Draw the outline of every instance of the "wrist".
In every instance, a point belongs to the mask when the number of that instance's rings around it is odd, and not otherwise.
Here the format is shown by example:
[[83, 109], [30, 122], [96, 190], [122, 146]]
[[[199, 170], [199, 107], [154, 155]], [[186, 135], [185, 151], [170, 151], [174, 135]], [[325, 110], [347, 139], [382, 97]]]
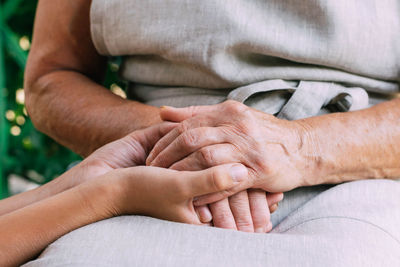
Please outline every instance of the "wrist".
[[124, 188], [122, 184], [119, 176], [114, 171], [106, 174], [96, 179], [85, 182], [76, 187], [78, 191], [83, 203], [87, 206], [88, 212], [92, 215], [94, 220], [100, 220], [122, 215], [122, 211], [121, 204], [123, 200], [124, 196]]
[[113, 194], [113, 201], [115, 210], [117, 211], [119, 215], [123, 215], [140, 214], [142, 211], [141, 202], [138, 198], [138, 192], [135, 191], [140, 187], [138, 183], [141, 179], [142, 175], [134, 171], [139, 167], [133, 167], [127, 168], [117, 169], [107, 174], [108, 176], [110, 173], [110, 177], [113, 182], [112, 188]]
[[322, 179], [327, 175], [327, 170], [330, 169], [329, 165], [327, 161], [327, 156], [323, 150], [321, 136], [318, 132], [318, 124], [312, 123], [307, 119], [295, 121], [293, 122], [297, 124], [298, 140], [299, 140], [298, 147], [298, 152], [300, 161], [298, 164], [299, 168], [301, 171], [300, 186], [311, 186], [320, 184], [324, 183]]
[[303, 186], [311, 186], [321, 184], [338, 184], [344, 181], [343, 179], [343, 175], [346, 168], [344, 162], [349, 162], [353, 159], [348, 155], [344, 155], [342, 148], [344, 139], [343, 138], [343, 134], [345, 130], [340, 123], [340, 118], [341, 114], [332, 114], [323, 116], [309, 118], [297, 121], [296, 122], [302, 129], [301, 134], [302, 142], [302, 147], [300, 153], [304, 163], [304, 173]]
[[78, 164], [62, 175], [64, 180], [68, 180], [67, 185], [68, 183], [68, 189], [79, 185], [85, 182], [90, 180], [95, 177], [98, 177], [114, 169], [100, 160], [92, 159], [89, 157]]

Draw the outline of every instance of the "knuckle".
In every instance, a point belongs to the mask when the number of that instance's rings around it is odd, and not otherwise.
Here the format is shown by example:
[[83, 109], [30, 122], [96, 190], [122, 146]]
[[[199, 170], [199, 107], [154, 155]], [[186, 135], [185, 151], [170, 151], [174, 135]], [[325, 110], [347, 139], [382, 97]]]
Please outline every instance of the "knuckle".
[[197, 136], [194, 131], [186, 131], [181, 135], [181, 139], [184, 147], [192, 148], [196, 146], [198, 142], [198, 140]]
[[225, 107], [228, 112], [231, 113], [235, 114], [239, 114], [243, 112], [247, 109], [248, 109], [247, 106], [239, 102], [233, 100], [229, 100], [225, 102], [224, 103]]
[[222, 227], [229, 224], [230, 225], [233, 220], [233, 216], [232, 215], [229, 211], [221, 210], [217, 212], [214, 212], [213, 216], [213, 220], [218, 226]]
[[247, 190], [248, 194], [248, 197], [250, 202], [257, 203], [257, 204], [260, 203], [262, 204], [267, 203], [267, 196], [265, 191], [260, 189], [249, 189]]
[[201, 149], [200, 149], [198, 153], [200, 160], [206, 167], [210, 167], [215, 166], [216, 163], [215, 158], [215, 154], [214, 150], [209, 148], [210, 147], [205, 147]]
[[223, 176], [224, 174], [218, 169], [216, 169], [212, 171], [210, 178], [211, 181], [210, 182], [214, 191], [217, 192], [221, 191], [225, 189], [226, 185], [224, 181]]
[[255, 227], [263, 227], [267, 225], [268, 223], [268, 217], [264, 214], [259, 214], [261, 213], [253, 215], [253, 220]]
[[236, 220], [236, 224], [239, 230], [244, 231], [253, 231], [253, 222], [252, 224], [251, 220]]
[[254, 116], [253, 111], [249, 109], [244, 110], [246, 111], [241, 112], [241, 118], [237, 123], [238, 126], [246, 135], [251, 136], [257, 136], [257, 134], [260, 130], [260, 125], [256, 120]]
[[176, 131], [177, 130], [179, 134], [182, 134], [186, 132], [189, 128], [188, 122], [186, 120], [182, 122], [179, 124], [180, 125], [176, 127]]
[[192, 106], [194, 105], [190, 106], [187, 108], [187, 109], [190, 115], [190, 116], [194, 116], [196, 115], [198, 110], [198, 106]]

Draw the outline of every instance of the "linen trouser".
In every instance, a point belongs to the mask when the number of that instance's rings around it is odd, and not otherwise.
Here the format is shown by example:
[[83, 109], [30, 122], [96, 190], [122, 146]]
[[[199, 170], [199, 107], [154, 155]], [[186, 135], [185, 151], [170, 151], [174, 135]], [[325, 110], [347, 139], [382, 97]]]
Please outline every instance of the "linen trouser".
[[332, 186], [320, 186], [297, 189], [287, 193], [277, 212], [271, 216], [275, 226], [270, 234], [245, 233], [230, 230], [176, 223], [140, 216], [124, 216], [101, 221], [81, 228], [62, 237], [47, 248], [39, 258], [25, 265], [26, 267], [45, 266], [400, 266], [400, 182], [391, 180], [363, 180]]

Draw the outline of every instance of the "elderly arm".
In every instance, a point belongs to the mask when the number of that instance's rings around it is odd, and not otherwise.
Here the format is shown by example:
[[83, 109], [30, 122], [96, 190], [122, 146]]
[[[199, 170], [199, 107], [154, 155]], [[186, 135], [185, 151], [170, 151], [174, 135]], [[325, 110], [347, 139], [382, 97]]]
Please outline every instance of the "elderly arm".
[[152, 107], [136, 102], [123, 99], [115, 95], [100, 85], [103, 78], [106, 66], [106, 58], [99, 55], [96, 51], [92, 42], [90, 32], [89, 13], [91, 1], [83, 0], [66, 1], [58, 0], [40, 0], [38, 5], [34, 30], [33, 42], [26, 70], [25, 83], [27, 109], [36, 127], [62, 144], [84, 156], [88, 155], [100, 146], [122, 137], [135, 130], [147, 127], [160, 121], [158, 108]]
[[303, 155], [310, 159], [312, 164], [308, 170], [308, 174], [304, 176], [303, 185], [312, 185], [324, 183], [338, 183], [362, 179], [375, 178], [384, 178], [395, 179], [400, 178], [400, 99], [395, 99], [367, 109], [348, 113], [336, 113], [302, 120], [298, 122], [304, 127], [304, 139], [310, 145], [303, 148]]

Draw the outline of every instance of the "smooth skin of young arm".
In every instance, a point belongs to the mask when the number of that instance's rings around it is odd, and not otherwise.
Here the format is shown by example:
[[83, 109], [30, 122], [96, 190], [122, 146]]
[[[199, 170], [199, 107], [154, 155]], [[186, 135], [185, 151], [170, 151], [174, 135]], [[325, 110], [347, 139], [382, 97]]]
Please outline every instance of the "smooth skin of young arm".
[[[247, 170], [242, 166], [233, 174], [230, 169], [231, 165], [221, 166], [201, 172], [180, 172], [158, 168], [136, 167], [128, 169], [120, 169], [143, 164], [154, 143], [176, 126], [170, 123], [163, 123], [130, 134], [99, 149], [78, 165], [51, 182], [33, 190], [0, 201], [0, 229], [4, 229], [0, 238], [0, 266], [11, 266], [18, 265], [34, 257], [49, 244], [61, 236], [77, 228], [103, 219], [122, 214], [141, 214], [169, 220], [190, 223], [200, 224], [200, 220], [187, 197], [192, 192], [198, 193], [209, 185], [213, 188], [224, 187], [227, 174], [240, 180], [247, 178]], [[175, 210], [177, 199], [180, 203], [180, 209]], [[191, 181], [190, 185], [183, 183], [178, 178], [182, 180]], [[126, 206], [117, 206], [123, 199]], [[204, 182], [202, 187], [197, 183], [194, 178], [199, 182]], [[279, 200], [270, 204], [276, 204]]]
[[[111, 188], [102, 188], [98, 186], [89, 187], [87, 186], [80, 186], [22, 208], [4, 215], [0, 217], [0, 228], [3, 229], [0, 239], [0, 266], [18, 266], [36, 257], [46, 246], [68, 232], [93, 222], [110, 217], [103, 209], [109, 203], [112, 196], [110, 196]], [[0, 208], [4, 206], [2, 202]]]
[[130, 214], [139, 214], [179, 222], [201, 225], [193, 206], [193, 197], [228, 189], [247, 177], [236, 176], [237, 168], [246, 169], [243, 165], [223, 165], [200, 172], [181, 172], [151, 167], [137, 167], [114, 170], [96, 179], [92, 179], [66, 191], [0, 217], [0, 229], [3, 229], [0, 239], [0, 266], [15, 266], [23, 264], [36, 256], [49, 244], [68, 232], [91, 223], [116, 216]]
[[11, 197], [0, 201], [0, 216], [55, 195], [78, 185], [90, 179], [97, 177], [115, 169], [124, 168], [143, 165], [148, 153], [157, 140], [176, 126], [170, 123], [162, 123], [142, 130], [136, 131], [97, 150], [82, 162], [52, 181], [40, 187]]
[[[81, 163], [51, 182], [36, 189], [0, 201], [0, 229], [4, 229], [0, 238], [0, 266], [12, 266], [23, 263], [36, 255], [50, 243], [62, 235], [77, 228], [102, 219], [122, 214], [142, 214], [176, 221], [200, 224], [191, 202], [186, 201], [184, 213], [177, 213], [175, 200], [183, 200], [178, 196], [187, 195], [190, 190], [200, 191], [207, 187], [208, 182], [213, 189], [226, 185], [226, 174], [231, 173], [230, 166], [221, 166], [217, 169], [201, 173], [178, 172], [169, 170], [139, 167], [127, 169], [119, 169], [143, 164], [148, 153], [156, 141], [176, 126], [170, 123], [164, 123], [132, 133], [99, 149]], [[175, 179], [194, 179], [198, 179], [190, 184], [181, 183]], [[247, 173], [245, 169], [236, 176], [240, 178], [240, 174]], [[124, 206], [118, 205], [123, 200]], [[203, 181], [203, 187], [198, 183]]]
[[89, 16], [91, 1], [85, 0], [64, 1], [60, 0], [40, 0], [37, 9], [32, 46], [27, 64], [25, 76], [26, 103], [27, 109], [36, 127], [62, 144], [70, 148], [81, 155], [86, 156], [103, 145], [120, 138], [134, 131], [160, 122], [158, 108], [145, 105], [138, 102], [122, 99], [100, 85], [103, 79], [106, 67], [106, 58], [101, 56], [97, 53], [91, 40]]

